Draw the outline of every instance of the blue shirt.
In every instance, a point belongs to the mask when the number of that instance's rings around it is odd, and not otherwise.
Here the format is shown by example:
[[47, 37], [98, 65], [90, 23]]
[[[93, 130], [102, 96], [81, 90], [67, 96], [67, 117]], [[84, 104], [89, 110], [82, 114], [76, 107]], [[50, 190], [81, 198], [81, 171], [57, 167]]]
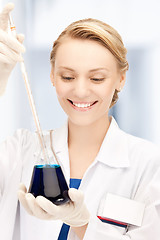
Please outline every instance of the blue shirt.
[[[60, 233], [58, 239], [59, 240], [67, 240], [67, 238], [70, 226], [66, 224], [63, 224], [61, 228]], [[69, 186], [70, 188], [74, 188], [78, 189], [80, 185], [81, 181], [81, 179], [76, 179], [72, 178], [71, 177]]]

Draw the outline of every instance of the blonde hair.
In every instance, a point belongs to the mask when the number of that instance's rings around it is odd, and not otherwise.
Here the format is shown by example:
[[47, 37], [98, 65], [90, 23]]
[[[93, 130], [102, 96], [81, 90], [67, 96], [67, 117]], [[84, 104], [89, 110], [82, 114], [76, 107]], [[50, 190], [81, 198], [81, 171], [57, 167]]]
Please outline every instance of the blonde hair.
[[[53, 47], [50, 56], [50, 61], [53, 66], [54, 64], [57, 50], [60, 45], [63, 41], [65, 39], [69, 37], [75, 39], [86, 39], [90, 40], [95, 41], [107, 48], [115, 57], [116, 60], [120, 71], [125, 72], [128, 70], [129, 66], [126, 57], [127, 52], [126, 48], [125, 48], [121, 37], [117, 31], [109, 25], [101, 21], [96, 19], [88, 18], [89, 19], [85, 19], [74, 22], [67, 27], [59, 36], [55, 42], [53, 43]], [[110, 108], [117, 102], [118, 98], [118, 90], [115, 90], [112, 101], [110, 107]]]

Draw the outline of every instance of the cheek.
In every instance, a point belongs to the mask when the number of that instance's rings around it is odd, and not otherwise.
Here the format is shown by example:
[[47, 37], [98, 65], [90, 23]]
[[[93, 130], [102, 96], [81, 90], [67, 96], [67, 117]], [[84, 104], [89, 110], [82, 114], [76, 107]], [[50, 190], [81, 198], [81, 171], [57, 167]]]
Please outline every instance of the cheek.
[[65, 84], [63, 84], [59, 82], [58, 81], [55, 85], [56, 92], [58, 97], [61, 98], [65, 97], [67, 94], [68, 90]]
[[107, 106], [109, 107], [112, 101], [115, 90], [113, 88], [112, 91], [107, 91], [107, 89], [104, 93], [103, 91], [102, 99], [103, 103]]
[[106, 102], [111, 100], [114, 94], [115, 90], [115, 85], [111, 82], [109, 82], [105, 84], [104, 83], [103, 88], [102, 86], [99, 90], [98, 88], [99, 95], [103, 101], [107, 101]]

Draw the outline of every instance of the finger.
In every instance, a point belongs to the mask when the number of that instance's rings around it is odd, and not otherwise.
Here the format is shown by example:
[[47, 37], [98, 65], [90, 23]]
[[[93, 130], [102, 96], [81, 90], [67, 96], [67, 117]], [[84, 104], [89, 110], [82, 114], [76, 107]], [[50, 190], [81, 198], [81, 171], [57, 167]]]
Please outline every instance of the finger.
[[28, 193], [27, 195], [26, 193], [26, 199], [29, 206], [34, 216], [41, 219], [46, 219], [46, 220], [51, 218], [51, 215], [50, 215], [41, 208], [36, 201], [36, 199], [32, 194]]
[[7, 64], [7, 62], [11, 64], [14, 63], [23, 61], [23, 59], [21, 55], [16, 53], [16, 52], [11, 49], [7, 48], [9, 47], [0, 42], [0, 54], [3, 55], [4, 55], [4, 60]]
[[70, 188], [68, 192], [70, 198], [73, 202], [76, 207], [77, 205], [77, 207], [82, 205], [84, 200], [84, 195], [82, 191], [81, 190], [73, 189], [75, 188]]
[[19, 186], [19, 190], [23, 191], [25, 194], [27, 191], [27, 189], [23, 183], [20, 183]]
[[24, 34], [17, 34], [17, 40], [21, 43], [23, 43], [25, 37]]
[[57, 206], [47, 199], [41, 196], [38, 196], [36, 199], [37, 204], [46, 212], [50, 215], [52, 215], [52, 219], [57, 220], [55, 219], [59, 219], [61, 217], [60, 214], [60, 207], [62, 206]]
[[6, 45], [13, 50], [18, 53], [24, 53], [25, 51], [25, 47], [14, 37], [8, 34], [2, 30], [0, 28], [0, 42], [4, 43]]
[[10, 68], [12, 69], [16, 63], [12, 60], [10, 59], [5, 55], [1, 53], [0, 54], [0, 59], [1, 65], [3, 62], [4, 66], [5, 67], [9, 67], [4, 64], [8, 64], [11, 65], [9, 64], [14, 65]]
[[32, 211], [32, 215], [34, 215], [33, 210], [34, 212], [34, 201], [35, 197], [30, 193], [26, 193], [25, 196], [25, 200], [30, 211], [31, 213]]
[[0, 28], [5, 31], [8, 29], [8, 23], [9, 15], [10, 11], [12, 11], [14, 7], [14, 4], [13, 3], [10, 3], [6, 4], [2, 11], [0, 15]]
[[4, 7], [3, 10], [2, 10], [0, 15], [2, 16], [8, 14], [10, 14], [8, 13], [14, 9], [14, 3], [10, 2], [11, 3], [7, 3]]
[[26, 190], [25, 186], [21, 186], [18, 192], [18, 198], [21, 204], [27, 212], [31, 215], [33, 215], [33, 214], [28, 204], [25, 196], [26, 194]]

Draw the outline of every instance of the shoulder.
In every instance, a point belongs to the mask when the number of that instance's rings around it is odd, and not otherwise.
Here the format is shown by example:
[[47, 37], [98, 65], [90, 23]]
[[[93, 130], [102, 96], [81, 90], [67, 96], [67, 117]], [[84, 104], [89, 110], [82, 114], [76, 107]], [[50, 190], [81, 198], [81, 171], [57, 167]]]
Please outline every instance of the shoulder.
[[144, 173], [145, 175], [148, 174], [150, 175], [151, 174], [155, 173], [160, 167], [160, 151], [159, 146], [147, 140], [131, 135], [121, 130], [120, 130], [122, 135], [124, 135], [126, 139], [126, 144], [128, 153], [128, 157], [130, 164], [131, 168], [136, 168], [137, 170], [137, 175], [139, 171]]
[[160, 150], [159, 146], [155, 144], [150, 141], [134, 136], [120, 129], [115, 120], [113, 118], [113, 127], [114, 131], [112, 131], [118, 140], [117, 139], [120, 148], [128, 155], [129, 162], [132, 164], [136, 163], [139, 165], [143, 164], [144, 165], [151, 164], [155, 164], [155, 162], [160, 165]]
[[12, 134], [14, 135], [7, 136], [5, 140], [1, 142], [0, 147], [1, 148], [8, 147], [13, 145], [14, 146], [18, 144], [24, 144], [22, 143], [27, 141], [27, 139], [32, 138], [33, 138], [34, 135], [35, 134], [30, 131], [26, 129], [18, 129]]
[[127, 133], [121, 129], [119, 127], [114, 118], [112, 117], [111, 127], [111, 131], [110, 131], [114, 136], [114, 140], [117, 139], [119, 145], [123, 146], [130, 154], [139, 155], [143, 156], [142, 155], [150, 157], [154, 155], [160, 155], [160, 148], [155, 144], [150, 141], [146, 140], [136, 136], [130, 135], [132, 134]]
[[[2, 142], [0, 144], [0, 148], [2, 148], [8, 146], [8, 147], [13, 145], [14, 146], [18, 144], [18, 145], [22, 147], [25, 146], [33, 145], [34, 143], [39, 144], [39, 141], [37, 132], [26, 129], [21, 128], [21, 129], [14, 130], [16, 131], [11, 135], [6, 137], [6, 139]], [[51, 130], [44, 130], [43, 132], [43, 136], [46, 141], [48, 141], [50, 137], [50, 131], [54, 132], [53, 133], [53, 138], [54, 136], [55, 141], [61, 142], [62, 139], [66, 139], [66, 137], [68, 133], [68, 126], [67, 121], [62, 127]]]
[[125, 132], [120, 129], [119, 128], [119, 133], [122, 137], [124, 146], [125, 146], [127, 155], [128, 155], [129, 169], [128, 169], [130, 173], [134, 173], [135, 182], [139, 185], [143, 186], [142, 187], [155, 179], [155, 177], [160, 171], [160, 151], [159, 146], [149, 141], [132, 135]]
[[160, 150], [158, 146], [150, 141], [131, 135], [127, 133], [124, 133], [126, 136], [128, 144], [129, 151], [133, 152], [133, 154], [136, 154], [142, 157], [153, 158], [151, 157], [156, 156], [160, 158]]

